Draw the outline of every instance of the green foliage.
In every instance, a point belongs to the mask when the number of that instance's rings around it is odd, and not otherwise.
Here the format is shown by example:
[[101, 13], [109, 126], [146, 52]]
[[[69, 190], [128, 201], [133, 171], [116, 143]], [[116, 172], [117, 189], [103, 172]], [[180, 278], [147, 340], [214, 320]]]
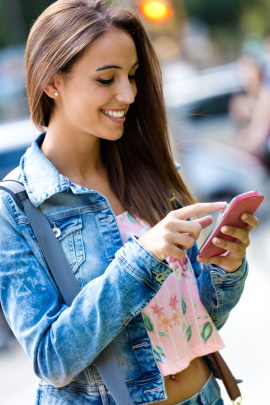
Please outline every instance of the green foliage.
[[153, 349], [154, 356], [156, 361], [163, 363], [161, 362], [163, 362], [162, 358], [163, 357], [161, 356], [166, 357], [166, 356], [163, 350], [160, 346], [154, 346]]
[[193, 325], [189, 325], [186, 331], [187, 342], [188, 341], [191, 339], [192, 333], [192, 329], [191, 329]]
[[200, 334], [204, 342], [206, 342], [212, 334], [213, 330], [212, 326], [210, 322], [206, 322], [206, 323], [200, 326]]
[[241, 0], [203, 0], [183, 0], [186, 9], [189, 17], [199, 17], [209, 25], [212, 26], [223, 24], [222, 25], [237, 23], [242, 9], [241, 4]]
[[186, 303], [184, 299], [184, 297], [182, 294], [181, 303], [182, 307], [182, 311], [185, 316], [187, 308], [187, 307]]
[[25, 42], [27, 38], [30, 28], [34, 21], [36, 20], [40, 13], [52, 3], [52, 1], [46, 0], [1, 0], [0, 5], [0, 47], [21, 44]]
[[159, 335], [164, 337], [168, 337], [168, 335], [164, 332], [158, 332]]
[[145, 314], [142, 314], [145, 325], [147, 330], [151, 332], [154, 330], [154, 325], [150, 317]]

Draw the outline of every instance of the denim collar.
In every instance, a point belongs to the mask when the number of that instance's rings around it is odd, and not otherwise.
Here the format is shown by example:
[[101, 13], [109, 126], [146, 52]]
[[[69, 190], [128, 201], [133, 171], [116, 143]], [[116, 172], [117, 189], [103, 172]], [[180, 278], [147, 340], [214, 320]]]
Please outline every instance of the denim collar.
[[46, 134], [42, 132], [33, 142], [30, 148], [29, 147], [21, 160], [20, 165], [24, 185], [28, 195], [33, 205], [38, 206], [53, 195], [60, 192], [66, 191], [70, 189], [75, 194], [90, 192], [90, 189], [71, 183], [68, 178], [58, 172], [54, 165], [47, 159], [40, 149]]

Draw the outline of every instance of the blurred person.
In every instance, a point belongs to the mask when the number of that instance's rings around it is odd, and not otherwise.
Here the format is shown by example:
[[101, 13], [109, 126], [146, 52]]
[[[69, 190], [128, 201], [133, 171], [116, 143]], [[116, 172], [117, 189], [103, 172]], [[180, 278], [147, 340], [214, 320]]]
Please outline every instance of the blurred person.
[[267, 66], [263, 65], [250, 56], [243, 56], [238, 60], [240, 74], [242, 78], [245, 90], [245, 93], [236, 95], [230, 100], [229, 109], [230, 114], [237, 123], [239, 127], [238, 140], [241, 147], [258, 156], [265, 166], [270, 170], [270, 85], [268, 78], [268, 71]]
[[94, 365], [95, 359], [110, 342], [114, 341], [114, 350], [133, 402], [137, 404], [188, 405], [210, 404], [223, 405], [213, 366], [206, 355], [225, 347], [219, 332], [242, 293], [247, 274], [246, 249], [249, 243], [249, 232], [258, 225], [258, 219], [248, 214], [242, 216], [247, 228], [226, 227], [222, 233], [236, 237], [235, 243], [218, 238], [213, 242], [230, 252], [227, 256], [199, 258], [196, 242], [202, 230], [213, 222], [211, 215], [197, 216], [213, 211], [224, 211], [226, 202], [196, 203], [175, 167], [170, 149], [160, 69], [155, 53], [140, 21], [134, 12], [118, 9], [99, 0], [57, 0], [42, 13], [31, 29], [26, 48], [27, 91], [32, 121], [43, 131], [21, 159], [20, 166], [6, 177], [23, 182], [30, 199], [35, 206], [39, 206], [58, 233], [59, 239], [81, 288], [70, 307], [63, 305], [25, 214], [4, 190], [0, 191], [1, 260], [0, 277], [1, 302], [8, 322], [33, 364], [34, 371], [41, 380], [35, 404], [90, 404], [115, 403]]
[[250, 56], [246, 55], [242, 55], [237, 61], [237, 67], [239, 75], [239, 79], [243, 85], [244, 89], [244, 92], [235, 95], [230, 99], [229, 106], [229, 111], [231, 116], [237, 123], [240, 129], [244, 128], [249, 123], [251, 115], [255, 105], [258, 98], [261, 87], [263, 75], [261, 66], [259, 64], [255, 59]]

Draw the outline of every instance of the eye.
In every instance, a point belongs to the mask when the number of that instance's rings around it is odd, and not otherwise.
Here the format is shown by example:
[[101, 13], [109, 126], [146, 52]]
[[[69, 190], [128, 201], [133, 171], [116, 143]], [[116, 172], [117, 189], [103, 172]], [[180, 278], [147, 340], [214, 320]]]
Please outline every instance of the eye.
[[98, 78], [100, 79], [97, 79], [98, 82], [103, 85], [108, 85], [112, 83], [113, 81], [113, 79], [107, 79], [109, 80]]
[[130, 81], [131, 81], [135, 80], [136, 76], [135, 74], [133, 75], [129, 75], [128, 77]]

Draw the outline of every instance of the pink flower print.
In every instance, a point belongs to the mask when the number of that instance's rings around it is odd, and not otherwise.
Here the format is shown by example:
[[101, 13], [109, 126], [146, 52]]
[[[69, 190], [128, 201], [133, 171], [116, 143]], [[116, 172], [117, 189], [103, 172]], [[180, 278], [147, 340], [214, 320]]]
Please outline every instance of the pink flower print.
[[174, 322], [175, 327], [176, 325], [180, 325], [180, 318], [181, 316], [178, 310], [174, 310], [173, 313], [172, 318], [171, 316], [171, 321], [175, 321]]
[[182, 277], [182, 268], [179, 263], [179, 261], [173, 263], [169, 263], [172, 265], [170, 266], [174, 273], [173, 273], [175, 277], [176, 277], [178, 281], [181, 281]]
[[171, 263], [179, 262], [179, 259], [174, 258], [176, 257], [171, 257], [171, 255], [168, 260], [170, 264]]
[[187, 258], [186, 256], [185, 261], [185, 262], [182, 267], [183, 271], [186, 272], [186, 271], [192, 273], [193, 273], [193, 270], [188, 259]]
[[173, 310], [176, 310], [177, 305], [179, 302], [176, 297], [176, 294], [173, 298], [171, 295], [170, 300], [169, 306], [171, 306]]
[[157, 304], [154, 304], [156, 305], [150, 307], [153, 309], [155, 315], [156, 314], [158, 317], [159, 318], [164, 315], [163, 310], [164, 312], [164, 308], [161, 306]]
[[159, 324], [160, 328], [165, 330], [165, 332], [168, 332], [169, 328], [172, 328], [171, 319], [166, 316], [167, 315], [162, 315], [159, 319]]

